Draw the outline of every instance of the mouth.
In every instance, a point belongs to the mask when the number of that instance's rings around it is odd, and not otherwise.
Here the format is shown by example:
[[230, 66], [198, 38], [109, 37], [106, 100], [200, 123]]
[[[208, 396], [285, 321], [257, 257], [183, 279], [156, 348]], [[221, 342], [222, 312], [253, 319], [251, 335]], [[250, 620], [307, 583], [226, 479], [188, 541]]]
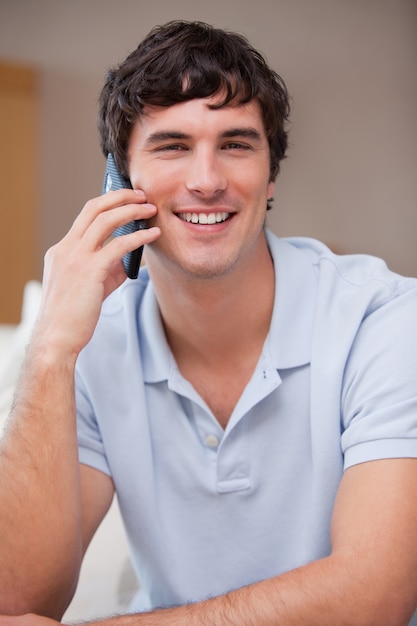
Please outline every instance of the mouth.
[[226, 221], [230, 218], [232, 214], [224, 211], [218, 212], [204, 213], [188, 212], [178, 213], [177, 215], [181, 220], [195, 224], [216, 224], [221, 223]]

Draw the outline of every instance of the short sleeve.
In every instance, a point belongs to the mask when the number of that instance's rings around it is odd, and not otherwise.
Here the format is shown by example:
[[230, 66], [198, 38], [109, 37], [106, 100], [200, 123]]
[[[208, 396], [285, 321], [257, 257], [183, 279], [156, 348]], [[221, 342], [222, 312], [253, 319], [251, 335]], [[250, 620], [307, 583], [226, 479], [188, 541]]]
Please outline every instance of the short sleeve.
[[417, 290], [414, 288], [394, 297], [368, 315], [363, 321], [354, 340], [345, 371], [342, 398], [342, 447], [345, 459], [345, 467], [370, 460], [382, 458], [417, 457]]
[[76, 389], [77, 426], [79, 457], [80, 462], [95, 468], [109, 475], [111, 474], [106, 457], [104, 447], [99, 428], [93, 409], [83, 385], [81, 377], [77, 372], [75, 381]]

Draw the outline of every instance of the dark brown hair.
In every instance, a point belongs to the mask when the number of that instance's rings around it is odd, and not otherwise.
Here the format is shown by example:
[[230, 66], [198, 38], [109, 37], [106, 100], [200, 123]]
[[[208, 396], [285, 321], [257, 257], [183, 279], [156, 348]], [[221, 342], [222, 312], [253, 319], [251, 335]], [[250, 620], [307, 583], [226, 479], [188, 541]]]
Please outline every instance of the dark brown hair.
[[270, 179], [274, 181], [279, 171], [279, 163], [285, 156], [287, 145], [287, 134], [285, 126], [289, 116], [289, 96], [284, 82], [278, 74], [269, 68], [262, 54], [254, 49], [242, 35], [215, 28], [202, 22], [173, 21], [161, 26], [155, 27], [136, 49], [118, 66], [108, 71], [99, 102], [99, 128], [102, 149], [106, 157], [111, 151], [122, 174], [128, 178], [127, 150], [132, 127], [147, 105], [169, 106], [195, 98], [205, 98], [219, 93], [225, 95], [218, 107], [235, 102], [243, 104], [256, 98], [260, 104], [264, 124], [270, 147]]

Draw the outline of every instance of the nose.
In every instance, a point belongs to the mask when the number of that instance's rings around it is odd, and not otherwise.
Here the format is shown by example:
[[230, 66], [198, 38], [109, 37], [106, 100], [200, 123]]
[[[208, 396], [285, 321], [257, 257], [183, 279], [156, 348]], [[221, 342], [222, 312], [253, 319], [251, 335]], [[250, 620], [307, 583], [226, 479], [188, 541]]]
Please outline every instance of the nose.
[[187, 165], [186, 185], [187, 189], [203, 198], [209, 198], [214, 196], [225, 190], [227, 186], [227, 178], [221, 165], [219, 155], [214, 151], [208, 148], [202, 148], [195, 151]]

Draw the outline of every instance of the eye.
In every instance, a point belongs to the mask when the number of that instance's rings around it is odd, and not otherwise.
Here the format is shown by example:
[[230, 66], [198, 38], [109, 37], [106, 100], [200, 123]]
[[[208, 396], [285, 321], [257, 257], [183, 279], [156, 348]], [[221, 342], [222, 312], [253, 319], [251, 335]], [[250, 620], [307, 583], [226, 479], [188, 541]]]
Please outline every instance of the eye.
[[156, 152], [171, 152], [182, 151], [187, 149], [186, 146], [178, 144], [168, 144], [166, 145], [162, 145], [156, 148]]
[[233, 141], [234, 142], [231, 141], [224, 144], [223, 149], [230, 150], [250, 150], [251, 146], [245, 143]]

